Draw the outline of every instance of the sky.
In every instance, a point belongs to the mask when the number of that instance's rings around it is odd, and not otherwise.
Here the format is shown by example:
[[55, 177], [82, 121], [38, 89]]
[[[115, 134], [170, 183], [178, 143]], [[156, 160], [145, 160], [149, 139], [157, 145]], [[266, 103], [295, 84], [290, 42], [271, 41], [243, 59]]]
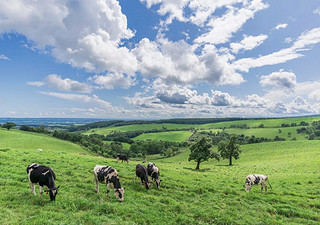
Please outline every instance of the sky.
[[139, 119], [238, 117], [288, 117], [320, 114], [320, 0], [126, 0], [0, 0], [0, 117], [22, 117]]

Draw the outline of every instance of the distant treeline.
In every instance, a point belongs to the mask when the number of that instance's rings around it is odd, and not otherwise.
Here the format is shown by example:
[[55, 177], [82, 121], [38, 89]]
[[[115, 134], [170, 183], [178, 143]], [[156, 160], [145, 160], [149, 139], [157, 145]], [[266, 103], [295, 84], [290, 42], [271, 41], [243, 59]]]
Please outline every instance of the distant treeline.
[[299, 128], [297, 129], [297, 133], [304, 133], [308, 135], [308, 139], [311, 140], [319, 140], [320, 138], [320, 121], [313, 121], [311, 124], [311, 126]]

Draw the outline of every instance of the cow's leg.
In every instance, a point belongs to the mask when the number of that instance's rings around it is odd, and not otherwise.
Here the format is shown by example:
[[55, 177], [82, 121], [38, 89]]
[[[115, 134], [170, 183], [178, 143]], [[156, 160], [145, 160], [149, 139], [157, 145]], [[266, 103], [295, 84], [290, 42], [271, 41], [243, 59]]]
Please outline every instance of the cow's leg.
[[267, 185], [265, 183], [264, 187], [265, 185], [265, 193], [267, 193]]
[[141, 177], [140, 181], [140, 185], [144, 184], [143, 183], [143, 179]]
[[35, 190], [35, 184], [33, 183], [31, 183], [31, 193], [35, 195], [36, 195]]
[[43, 186], [39, 186], [40, 192], [40, 197], [42, 197], [43, 190]]
[[106, 187], [107, 185], [107, 198], [109, 198], [109, 183], [108, 181]]
[[261, 193], [263, 191], [263, 187], [264, 187], [262, 183], [261, 185]]

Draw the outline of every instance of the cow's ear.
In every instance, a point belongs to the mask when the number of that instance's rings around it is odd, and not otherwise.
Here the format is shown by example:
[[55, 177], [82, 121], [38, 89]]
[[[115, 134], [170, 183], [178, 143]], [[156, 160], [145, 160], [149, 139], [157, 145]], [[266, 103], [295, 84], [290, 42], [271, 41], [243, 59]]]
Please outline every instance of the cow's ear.
[[162, 182], [161, 178], [160, 181], [161, 182]]
[[55, 189], [59, 189], [60, 185], [59, 186]]

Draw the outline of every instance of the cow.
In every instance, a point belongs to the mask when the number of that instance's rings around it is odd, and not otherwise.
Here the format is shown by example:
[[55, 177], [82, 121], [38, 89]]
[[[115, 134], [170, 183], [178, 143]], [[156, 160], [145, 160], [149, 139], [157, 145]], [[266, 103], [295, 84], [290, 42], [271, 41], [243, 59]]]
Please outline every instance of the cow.
[[[33, 163], [27, 167], [27, 172], [29, 180], [29, 188], [31, 183], [31, 194], [32, 192], [35, 196], [36, 195], [35, 190], [35, 185], [39, 183], [40, 189], [40, 196], [41, 198], [43, 192], [49, 193], [51, 201], [55, 201], [58, 190], [60, 186], [56, 187], [55, 182], [56, 177], [52, 169], [46, 166]], [[48, 190], [43, 190], [43, 186], [47, 186]]]
[[96, 183], [96, 191], [99, 195], [99, 183], [105, 183], [107, 186], [107, 198], [109, 198], [109, 188], [110, 182], [113, 186], [114, 190], [114, 194], [119, 200], [121, 203], [124, 199], [124, 188], [122, 188], [120, 182], [119, 178], [118, 173], [115, 169], [109, 166], [101, 165], [96, 165], [93, 170], [94, 176], [94, 180]]
[[150, 176], [152, 181], [155, 181], [157, 186], [158, 189], [160, 187], [160, 183], [162, 180], [161, 181], [159, 177], [160, 175], [159, 170], [155, 165], [154, 163], [149, 162], [147, 166], [148, 177], [149, 176]]
[[261, 193], [263, 190], [263, 188], [265, 188], [265, 192], [267, 192], [267, 186], [266, 182], [268, 181], [268, 183], [271, 189], [272, 189], [271, 185], [268, 180], [268, 176], [260, 174], [251, 174], [253, 175], [248, 175], [246, 178], [245, 185], [242, 186], [245, 188], [246, 192], [249, 192], [251, 188], [252, 185], [261, 185]]
[[134, 183], [136, 181], [136, 177], [139, 177], [140, 179], [140, 183], [142, 186], [143, 182], [147, 190], [149, 190], [151, 185], [148, 179], [148, 175], [146, 167], [140, 164], [137, 164], [136, 167], [136, 174], [134, 179]]
[[128, 164], [129, 162], [127, 155], [121, 154], [117, 154], [118, 159], [121, 160], [123, 161], [121, 162], [126, 161]]

